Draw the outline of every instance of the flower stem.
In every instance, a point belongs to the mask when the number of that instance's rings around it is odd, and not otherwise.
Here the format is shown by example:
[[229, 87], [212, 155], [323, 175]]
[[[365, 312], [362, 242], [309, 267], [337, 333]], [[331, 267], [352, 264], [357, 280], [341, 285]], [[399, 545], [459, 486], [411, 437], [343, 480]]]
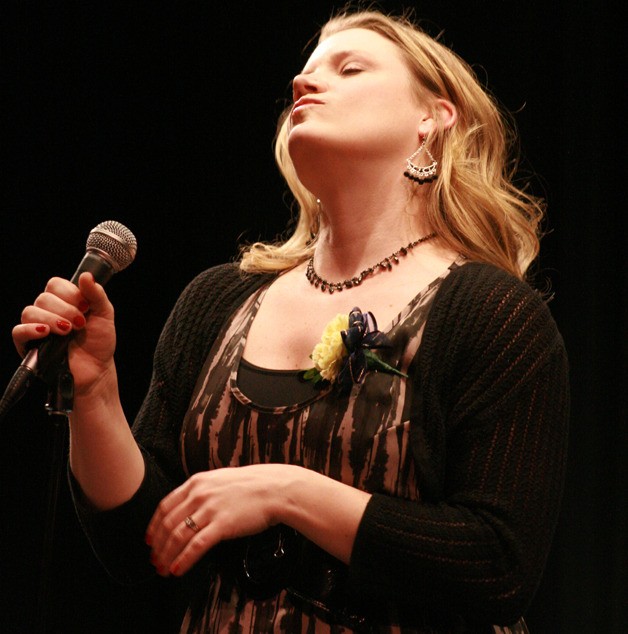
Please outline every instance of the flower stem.
[[387, 373], [391, 373], [408, 379], [408, 375], [400, 371], [381, 360], [380, 358], [369, 349], [365, 349], [364, 352], [367, 362], [367, 368], [370, 370], [382, 371]]

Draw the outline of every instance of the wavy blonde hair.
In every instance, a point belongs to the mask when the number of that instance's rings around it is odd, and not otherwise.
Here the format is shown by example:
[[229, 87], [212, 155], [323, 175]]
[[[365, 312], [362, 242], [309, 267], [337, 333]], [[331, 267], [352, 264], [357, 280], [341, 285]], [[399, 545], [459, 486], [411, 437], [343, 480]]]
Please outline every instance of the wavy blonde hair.
[[[321, 29], [319, 42], [335, 33], [352, 28], [369, 29], [392, 41], [401, 51], [414, 79], [416, 95], [420, 102], [436, 105], [436, 99], [446, 99], [455, 105], [458, 115], [457, 122], [449, 129], [439, 126], [429, 134], [430, 150], [439, 163], [439, 177], [427, 188], [427, 225], [437, 233], [442, 243], [472, 260], [491, 263], [522, 279], [539, 252], [540, 225], [544, 212], [544, 203], [513, 183], [518, 161], [511, 159], [516, 138], [514, 126], [509, 117], [501, 111], [495, 100], [480, 84], [472, 68], [453, 52], [423, 31], [406, 16], [395, 17], [371, 10], [345, 11], [331, 18]], [[273, 243], [257, 242], [242, 249], [241, 269], [247, 271], [281, 271], [303, 262], [312, 255], [316, 245], [320, 211], [315, 197], [300, 182], [288, 152], [287, 139], [289, 107], [280, 116], [275, 144], [275, 159], [299, 207], [295, 229], [286, 240]]]

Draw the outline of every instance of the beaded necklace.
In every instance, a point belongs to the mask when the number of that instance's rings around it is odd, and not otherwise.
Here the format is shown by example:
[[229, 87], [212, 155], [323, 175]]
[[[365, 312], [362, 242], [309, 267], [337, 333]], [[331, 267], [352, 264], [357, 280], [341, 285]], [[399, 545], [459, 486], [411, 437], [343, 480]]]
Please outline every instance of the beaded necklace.
[[336, 291], [341, 292], [344, 288], [350, 289], [361, 284], [364, 279], [374, 274], [376, 271], [391, 270], [393, 266], [399, 263], [399, 258], [407, 255], [408, 251], [420, 244], [436, 237], [436, 233], [431, 233], [412, 242], [396, 251], [389, 256], [372, 266], [365, 269], [356, 276], [341, 282], [330, 282], [319, 276], [314, 269], [314, 260], [313, 256], [309, 259], [306, 271], [306, 276], [310, 283], [317, 288], [320, 288], [322, 292], [328, 291], [331, 295]]

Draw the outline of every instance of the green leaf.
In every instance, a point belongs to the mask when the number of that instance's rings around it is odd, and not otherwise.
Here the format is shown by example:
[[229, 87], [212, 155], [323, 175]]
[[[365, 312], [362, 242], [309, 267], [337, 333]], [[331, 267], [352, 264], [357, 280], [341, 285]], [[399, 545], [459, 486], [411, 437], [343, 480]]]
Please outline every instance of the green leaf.
[[400, 371], [381, 360], [378, 356], [369, 349], [365, 349], [364, 352], [367, 363], [367, 369], [372, 370], [379, 371], [400, 376], [408, 379], [408, 375]]
[[316, 382], [322, 380], [320, 372], [314, 367], [307, 370], [303, 371], [302, 375], [305, 380]]

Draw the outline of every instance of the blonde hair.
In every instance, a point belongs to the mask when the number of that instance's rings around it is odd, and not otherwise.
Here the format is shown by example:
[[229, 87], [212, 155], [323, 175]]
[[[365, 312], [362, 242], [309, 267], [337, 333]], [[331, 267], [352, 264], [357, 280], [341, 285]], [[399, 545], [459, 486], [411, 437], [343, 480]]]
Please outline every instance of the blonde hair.
[[[510, 156], [516, 136], [514, 126], [500, 109], [495, 100], [480, 84], [470, 66], [448, 48], [424, 32], [408, 18], [389, 16], [377, 11], [361, 10], [354, 12], [344, 11], [329, 20], [320, 31], [319, 42], [335, 33], [352, 28], [368, 29], [385, 37], [399, 47], [414, 78], [417, 98], [436, 107], [436, 99], [447, 99], [457, 108], [458, 119], [451, 128], [437, 127], [429, 136], [430, 150], [439, 162], [439, 176], [430, 186], [426, 196], [427, 222], [443, 244], [472, 260], [491, 263], [522, 279], [539, 252], [540, 223], [544, 213], [544, 203], [512, 182], [518, 165]], [[275, 144], [275, 159], [298, 205], [298, 215], [295, 229], [287, 239], [273, 244], [258, 242], [243, 249], [240, 267], [246, 271], [281, 271], [305, 261], [314, 251], [319, 219], [319, 209], [315, 197], [300, 182], [287, 149], [289, 107], [280, 116]]]

